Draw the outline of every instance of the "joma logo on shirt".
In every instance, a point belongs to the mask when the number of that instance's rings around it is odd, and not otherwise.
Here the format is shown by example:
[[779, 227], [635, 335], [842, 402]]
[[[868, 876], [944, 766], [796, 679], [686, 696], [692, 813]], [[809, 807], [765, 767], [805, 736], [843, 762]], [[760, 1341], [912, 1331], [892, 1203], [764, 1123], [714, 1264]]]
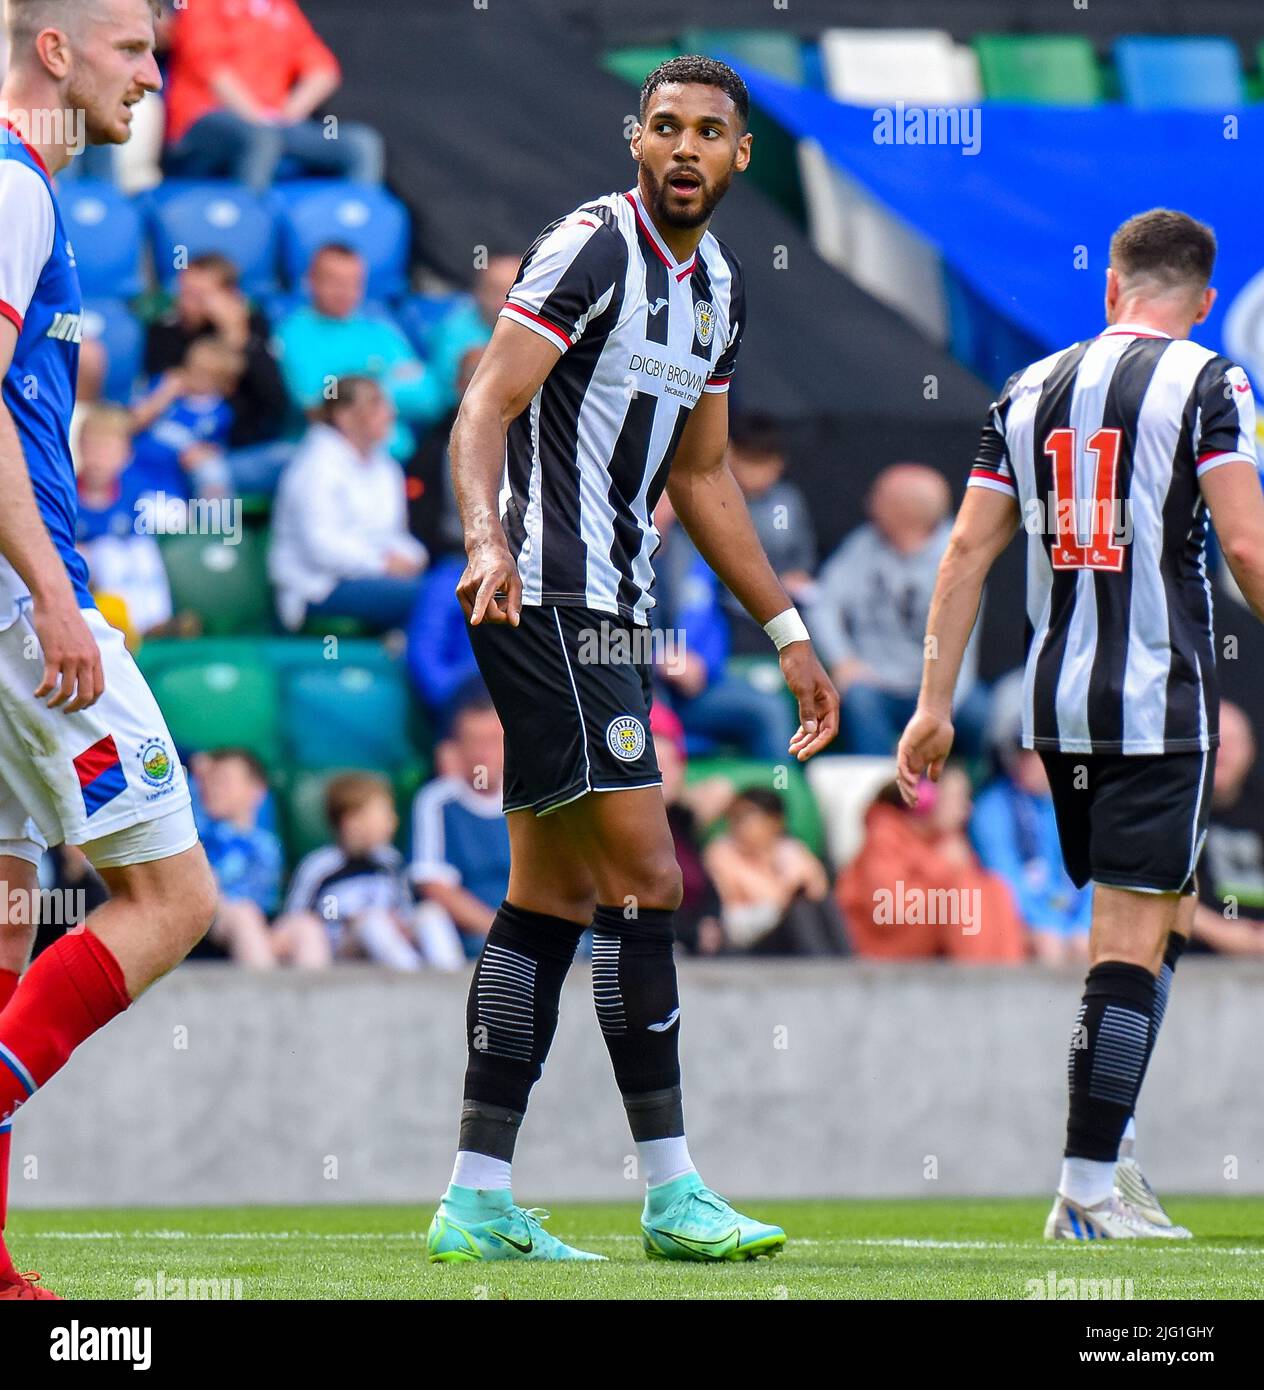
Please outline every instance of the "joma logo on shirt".
[[82, 326], [81, 315], [76, 313], [57, 312], [49, 329], [47, 336], [56, 340], [77, 343], [82, 342]]

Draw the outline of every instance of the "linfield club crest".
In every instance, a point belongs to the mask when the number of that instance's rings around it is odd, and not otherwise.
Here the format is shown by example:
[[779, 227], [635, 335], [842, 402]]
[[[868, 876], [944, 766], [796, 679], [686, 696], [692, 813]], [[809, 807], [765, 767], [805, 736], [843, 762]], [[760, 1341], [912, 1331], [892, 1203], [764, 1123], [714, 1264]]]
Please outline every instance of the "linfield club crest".
[[175, 764], [168, 750], [164, 740], [158, 737], [150, 737], [143, 742], [136, 756], [140, 763], [142, 775], [146, 783], [152, 786], [159, 787], [167, 785], [173, 777]]

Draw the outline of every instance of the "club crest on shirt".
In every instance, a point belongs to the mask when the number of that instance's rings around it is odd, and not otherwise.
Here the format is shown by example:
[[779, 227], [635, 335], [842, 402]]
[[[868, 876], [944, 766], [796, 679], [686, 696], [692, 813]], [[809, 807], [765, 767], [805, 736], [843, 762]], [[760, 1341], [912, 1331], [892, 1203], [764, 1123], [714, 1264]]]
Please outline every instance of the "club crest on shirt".
[[694, 310], [696, 336], [698, 341], [703, 347], [707, 347], [711, 343], [715, 328], [716, 316], [714, 306], [708, 301], [699, 300], [695, 303]]
[[645, 728], [639, 720], [631, 716], [620, 716], [611, 721], [606, 731], [606, 742], [611, 752], [621, 760], [630, 762], [638, 759], [644, 751], [646, 744]]

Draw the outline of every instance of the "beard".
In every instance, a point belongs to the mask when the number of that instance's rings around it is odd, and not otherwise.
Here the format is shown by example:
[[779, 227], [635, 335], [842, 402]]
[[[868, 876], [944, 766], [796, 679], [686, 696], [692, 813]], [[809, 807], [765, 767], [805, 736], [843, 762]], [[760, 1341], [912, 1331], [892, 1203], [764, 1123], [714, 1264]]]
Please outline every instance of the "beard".
[[[649, 186], [649, 204], [656, 217], [670, 226], [685, 229], [697, 227], [707, 222], [730, 185], [733, 170], [732, 166], [714, 183], [702, 182], [700, 189], [699, 208], [695, 211], [672, 210], [665, 204], [669, 191], [666, 180], [658, 180], [646, 164], [642, 163], [641, 170]], [[703, 177], [694, 170], [698, 177]]]
[[95, 95], [86, 84], [81, 85], [72, 79], [65, 92], [64, 102], [67, 116], [75, 122], [74, 133], [78, 138], [75, 142], [81, 149], [83, 145], [95, 146], [113, 144], [125, 142], [131, 132], [117, 133], [111, 124], [102, 122], [94, 113]]

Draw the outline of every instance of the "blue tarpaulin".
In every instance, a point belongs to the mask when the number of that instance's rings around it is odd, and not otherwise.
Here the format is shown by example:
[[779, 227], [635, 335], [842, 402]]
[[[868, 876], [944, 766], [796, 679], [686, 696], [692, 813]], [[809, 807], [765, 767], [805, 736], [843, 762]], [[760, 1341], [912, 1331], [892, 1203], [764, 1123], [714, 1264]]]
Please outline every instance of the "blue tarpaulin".
[[1220, 293], [1207, 324], [1194, 329], [1195, 339], [1237, 358], [1264, 387], [1264, 114], [1257, 108], [1234, 113], [1136, 111], [1126, 107], [1058, 108], [987, 103], [937, 120], [936, 137], [955, 137], [959, 143], [926, 143], [925, 117], [899, 107], [876, 111], [837, 103], [819, 91], [796, 88], [743, 68], [754, 100], [796, 135], [814, 137], [833, 161], [936, 247], [950, 268], [987, 304], [1050, 351], [1097, 332], [1103, 321], [1102, 300], [1110, 234], [1129, 215], [1158, 205], [1180, 209], [1214, 226], [1220, 249], [1213, 282]]

